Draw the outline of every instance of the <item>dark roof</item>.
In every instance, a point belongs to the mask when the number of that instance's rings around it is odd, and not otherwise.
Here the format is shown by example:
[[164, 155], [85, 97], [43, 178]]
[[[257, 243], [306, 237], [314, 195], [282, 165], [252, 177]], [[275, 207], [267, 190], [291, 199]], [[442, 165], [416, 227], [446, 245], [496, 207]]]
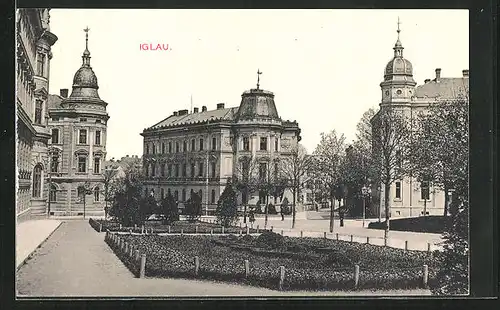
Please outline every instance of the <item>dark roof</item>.
[[147, 129], [156, 129], [162, 127], [174, 126], [181, 125], [189, 124], [202, 123], [210, 120], [219, 121], [233, 121], [236, 114], [238, 110], [238, 107], [229, 108], [219, 109], [202, 112], [192, 113], [178, 116], [172, 115], [160, 122]]
[[47, 103], [47, 107], [48, 109], [57, 108], [61, 108], [61, 103], [63, 99], [61, 96], [57, 95], [49, 94], [48, 96]]
[[459, 77], [461, 78], [440, 78], [438, 83], [435, 79], [417, 87], [415, 91], [415, 96], [419, 98], [434, 98], [438, 97], [442, 99], [451, 99], [456, 98], [459, 94], [463, 94], [468, 92], [469, 88], [469, 78]]

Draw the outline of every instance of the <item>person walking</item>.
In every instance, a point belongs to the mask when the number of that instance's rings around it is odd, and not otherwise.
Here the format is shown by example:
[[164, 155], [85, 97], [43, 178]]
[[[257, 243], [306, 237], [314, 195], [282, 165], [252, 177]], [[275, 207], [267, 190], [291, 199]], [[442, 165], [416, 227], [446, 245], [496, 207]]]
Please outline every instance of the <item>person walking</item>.
[[284, 207], [282, 205], [280, 208], [281, 220], [284, 221], [284, 209], [283, 211]]

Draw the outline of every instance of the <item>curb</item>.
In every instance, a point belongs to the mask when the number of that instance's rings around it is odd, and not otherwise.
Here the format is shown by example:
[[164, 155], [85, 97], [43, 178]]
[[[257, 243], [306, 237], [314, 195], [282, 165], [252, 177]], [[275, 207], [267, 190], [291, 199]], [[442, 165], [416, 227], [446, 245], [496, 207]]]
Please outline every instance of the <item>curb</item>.
[[30, 260], [33, 256], [34, 253], [45, 243], [56, 230], [60, 227], [63, 222], [62, 220], [53, 231], [37, 246], [19, 265], [16, 269], [16, 273], [20, 268], [26, 264], [28, 260]]

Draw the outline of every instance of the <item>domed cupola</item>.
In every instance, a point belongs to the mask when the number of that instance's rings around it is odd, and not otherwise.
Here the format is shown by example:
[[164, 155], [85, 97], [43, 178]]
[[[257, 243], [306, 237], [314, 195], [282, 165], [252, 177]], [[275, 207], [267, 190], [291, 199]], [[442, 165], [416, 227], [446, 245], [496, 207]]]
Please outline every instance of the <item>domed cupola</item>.
[[74, 76], [73, 81], [72, 92], [69, 98], [82, 97], [100, 99], [97, 91], [99, 87], [98, 88], [98, 83], [97, 78], [95, 74], [90, 65], [90, 53], [88, 49], [88, 35], [89, 27], [83, 30], [86, 32], [86, 47], [83, 53], [82, 58], [82, 65], [77, 71]]
[[258, 70], [258, 74], [257, 89], [251, 89], [248, 91], [243, 92], [241, 101], [236, 117], [236, 121], [245, 120], [280, 120], [275, 104], [274, 99], [274, 94], [271, 92], [263, 90], [259, 88], [260, 74], [263, 73]]

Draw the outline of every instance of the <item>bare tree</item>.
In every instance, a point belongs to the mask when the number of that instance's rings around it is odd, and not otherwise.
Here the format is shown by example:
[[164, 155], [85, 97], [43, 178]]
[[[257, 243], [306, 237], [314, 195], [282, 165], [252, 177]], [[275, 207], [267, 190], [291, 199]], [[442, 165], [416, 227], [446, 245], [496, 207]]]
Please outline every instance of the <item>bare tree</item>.
[[296, 227], [295, 226], [296, 216], [296, 205], [297, 195], [304, 186], [309, 179], [310, 174], [308, 174], [309, 168], [310, 170], [311, 157], [307, 155], [306, 149], [302, 145], [298, 144], [292, 149], [292, 154], [290, 157], [286, 157], [281, 164], [280, 168], [282, 176], [287, 180], [287, 187], [291, 189], [292, 193], [292, 228]]
[[113, 183], [117, 175], [118, 171], [114, 168], [106, 168], [103, 172], [102, 174], [104, 179], [103, 180], [104, 187], [105, 205], [105, 219], [107, 219], [109, 209], [108, 206], [108, 202], [113, 202], [114, 198], [115, 192], [113, 185]]
[[249, 197], [258, 189], [258, 183], [255, 176], [257, 175], [258, 169], [258, 161], [254, 158], [247, 156], [243, 156], [238, 159], [237, 164], [233, 172], [233, 183], [235, 188], [241, 193], [242, 197], [242, 202], [244, 206], [244, 223], [246, 223], [247, 212], [248, 204]]
[[405, 174], [408, 161], [409, 145], [411, 129], [409, 120], [402, 110], [398, 110], [390, 106], [386, 107], [382, 107], [372, 120], [373, 131], [373, 159], [372, 164], [375, 171], [376, 180], [381, 183], [384, 189], [384, 205], [386, 224], [384, 235], [384, 243], [387, 244], [387, 240], [390, 228], [389, 222], [390, 216], [389, 193], [391, 184], [397, 180], [401, 179]]
[[358, 122], [356, 128], [356, 145], [357, 149], [363, 150], [363, 152], [367, 152], [371, 149], [372, 145], [372, 127], [371, 120], [376, 113], [375, 109], [371, 108], [364, 112], [361, 118]]
[[313, 169], [315, 176], [325, 187], [329, 191], [329, 195], [331, 203], [330, 220], [330, 232], [333, 232], [334, 222], [334, 211], [335, 191], [341, 181], [340, 170], [340, 163], [345, 151], [345, 138], [343, 134], [340, 135], [334, 130], [327, 134], [321, 132], [321, 139], [314, 152], [315, 157]]

